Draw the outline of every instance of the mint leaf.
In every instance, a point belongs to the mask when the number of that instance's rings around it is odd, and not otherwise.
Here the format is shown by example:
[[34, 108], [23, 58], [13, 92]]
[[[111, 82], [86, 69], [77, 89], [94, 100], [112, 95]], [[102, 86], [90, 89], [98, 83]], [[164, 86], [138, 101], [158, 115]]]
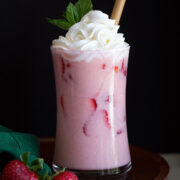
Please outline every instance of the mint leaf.
[[67, 30], [73, 25], [81, 20], [82, 17], [94, 8], [93, 7], [91, 0], [79, 0], [74, 4], [70, 2], [67, 7], [66, 9], [67, 10], [63, 12], [62, 15], [65, 18], [63, 19], [55, 19], [47, 18], [47, 21], [53, 25], [54, 25], [62, 29]]
[[93, 6], [91, 0], [78, 0], [78, 1], [75, 5], [79, 15], [80, 21], [82, 17], [90, 11], [93, 10]]
[[26, 152], [20, 155], [20, 159], [28, 168], [29, 166], [29, 154], [31, 153], [28, 152]]
[[74, 24], [79, 21], [79, 15], [77, 10], [75, 6], [70, 2], [67, 7], [66, 12], [66, 18], [69, 23]]
[[43, 165], [44, 161], [42, 158], [37, 158], [39, 159], [35, 159], [31, 164], [31, 165], [29, 169], [36, 173], [37, 173], [43, 169]]
[[71, 25], [67, 20], [59, 19], [55, 19], [47, 18], [47, 21], [53, 25], [65, 30], [68, 30], [71, 26]]
[[63, 16], [66, 20], [66, 11], [63, 11], [62, 14], [62, 18]]

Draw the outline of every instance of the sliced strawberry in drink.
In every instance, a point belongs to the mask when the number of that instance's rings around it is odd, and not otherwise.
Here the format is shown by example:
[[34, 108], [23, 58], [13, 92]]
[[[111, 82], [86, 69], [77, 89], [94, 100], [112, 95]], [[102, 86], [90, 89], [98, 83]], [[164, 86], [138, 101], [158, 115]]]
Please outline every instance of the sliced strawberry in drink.
[[87, 135], [87, 123], [84, 123], [83, 128], [82, 126], [83, 133], [86, 137]]
[[73, 75], [69, 74], [69, 79], [72, 80], [72, 76]]
[[104, 120], [108, 128], [111, 128], [111, 123], [110, 125], [108, 113], [106, 110], [102, 110], [103, 111], [104, 119]]
[[125, 69], [124, 68], [124, 58], [122, 61], [121, 70]]
[[62, 74], [64, 74], [65, 70], [65, 64], [63, 58], [61, 62], [62, 66]]
[[115, 66], [114, 69], [115, 72], [118, 73], [118, 66]]
[[[93, 115], [94, 114], [94, 110], [95, 112], [97, 108], [97, 103], [95, 99], [93, 98], [91, 98], [90, 101], [90, 103], [93, 109], [93, 112], [90, 114]], [[88, 136], [87, 129], [88, 124], [89, 126], [90, 120], [91, 119], [87, 120], [84, 124], [82, 128], [83, 134], [86, 136]]]
[[127, 74], [127, 70], [123, 70], [125, 71], [123, 73], [125, 77]]
[[69, 63], [67, 63], [67, 67], [70, 68], [71, 66], [71, 64]]
[[90, 100], [90, 101], [95, 111], [97, 108], [97, 103], [95, 99], [93, 98], [91, 99]]
[[127, 75], [127, 71], [124, 65], [124, 58], [122, 61], [121, 69], [120, 70], [124, 75], [125, 77]]
[[122, 132], [122, 130], [119, 130], [115, 133], [118, 135], [120, 135]]
[[60, 97], [60, 102], [63, 110], [64, 112], [64, 107], [63, 96]]
[[106, 68], [106, 64], [102, 64], [102, 69], [104, 70]]

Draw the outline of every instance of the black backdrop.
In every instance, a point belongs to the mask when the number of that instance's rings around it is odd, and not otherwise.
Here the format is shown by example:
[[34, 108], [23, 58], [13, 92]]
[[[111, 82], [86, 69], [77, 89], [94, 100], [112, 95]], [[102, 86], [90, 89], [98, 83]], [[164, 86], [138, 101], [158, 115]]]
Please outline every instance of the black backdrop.
[[[130, 143], [142, 146], [151, 150], [161, 152], [176, 152], [180, 151], [180, 147], [177, 141], [173, 141], [180, 138], [179, 128], [177, 125], [178, 118], [176, 116], [176, 71], [177, 46], [176, 39], [177, 31], [176, 26], [171, 22], [177, 20], [174, 12], [175, 8], [163, 1], [147, 1], [141, 0], [137, 1], [131, 0], [127, 0], [124, 12], [122, 17], [120, 31], [124, 33], [127, 41], [131, 46], [131, 50], [128, 69], [127, 92], [127, 113], [129, 137]], [[0, 124], [7, 126], [15, 131], [33, 133], [39, 136], [55, 136], [55, 131], [56, 111], [55, 86], [51, 56], [49, 48], [51, 41], [61, 35], [65, 34], [65, 32], [46, 23], [45, 18], [50, 17], [58, 18], [68, 2], [67, 0], [54, 0], [50, 1], [46, 0], [15, 0], [7, 0], [0, 3], [0, 11], [0, 84], [1, 96], [0, 103], [1, 107], [0, 120]], [[94, 9], [102, 10], [109, 15], [113, 6], [113, 1], [93, 0], [94, 5]]]

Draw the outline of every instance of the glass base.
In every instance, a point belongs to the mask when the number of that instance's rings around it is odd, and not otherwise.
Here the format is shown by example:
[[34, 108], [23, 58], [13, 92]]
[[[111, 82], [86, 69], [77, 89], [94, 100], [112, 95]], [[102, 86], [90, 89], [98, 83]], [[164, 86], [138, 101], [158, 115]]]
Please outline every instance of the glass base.
[[[98, 170], [84, 170], [68, 169], [68, 168], [65, 170], [69, 170], [73, 172], [79, 176], [80, 177], [88, 177], [86, 178], [87, 180], [89, 176], [90, 177], [94, 176], [96, 177], [103, 176], [103, 180], [104, 178], [104, 176], [108, 176], [108, 180], [110, 179], [110, 176], [114, 175], [118, 175], [118, 180], [121, 175], [123, 180], [126, 176], [128, 171], [129, 172], [130, 171], [132, 167], [131, 162], [129, 162], [129, 163], [121, 167], [114, 168], [110, 169]], [[59, 170], [63, 169], [63, 167], [59, 166], [54, 163], [53, 162], [52, 167], [55, 172]]]

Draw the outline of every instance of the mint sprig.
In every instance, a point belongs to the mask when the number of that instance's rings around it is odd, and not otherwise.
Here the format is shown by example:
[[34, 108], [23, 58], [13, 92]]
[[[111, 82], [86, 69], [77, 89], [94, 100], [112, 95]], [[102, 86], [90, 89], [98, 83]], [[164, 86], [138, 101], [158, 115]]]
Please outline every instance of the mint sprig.
[[53, 25], [54, 25], [62, 29], [67, 30], [73, 25], [81, 20], [82, 17], [94, 8], [93, 7], [91, 0], [79, 0], [74, 4], [70, 2], [67, 7], [65, 12], [63, 12], [62, 17], [63, 15], [64, 19], [55, 19], [47, 18], [47, 21]]
[[76, 8], [78, 12], [80, 19], [80, 21], [82, 17], [90, 11], [93, 10], [93, 5], [91, 1], [92, 0], [78, 0], [76, 4], [75, 5]]

